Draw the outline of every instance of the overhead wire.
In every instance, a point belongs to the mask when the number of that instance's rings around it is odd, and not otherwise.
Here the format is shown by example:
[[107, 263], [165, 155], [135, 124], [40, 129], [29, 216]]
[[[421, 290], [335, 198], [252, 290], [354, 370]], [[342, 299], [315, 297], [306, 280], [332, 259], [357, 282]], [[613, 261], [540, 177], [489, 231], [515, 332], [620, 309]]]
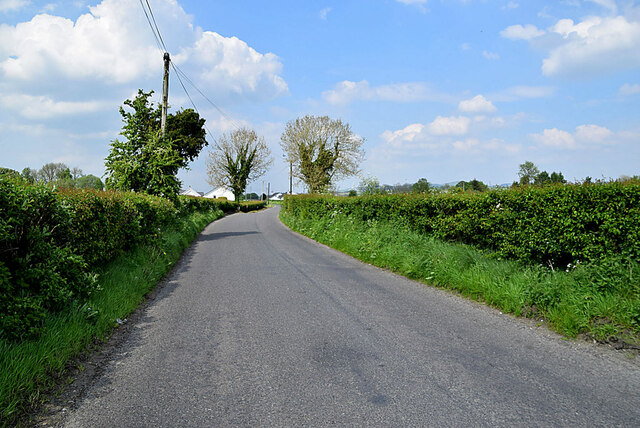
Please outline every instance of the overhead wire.
[[164, 43], [161, 43], [159, 36], [159, 32], [157, 33], [156, 34], [156, 30], [153, 25], [146, 8], [145, 7], [143, 0], [139, 0], [140, 3], [144, 13], [148, 22], [153, 35], [156, 42], [157, 46], [160, 51], [165, 52], [166, 50], [167, 49], [163, 50]]
[[[181, 86], [195, 111], [200, 115], [196, 105], [188, 91], [182, 79], [184, 78], [194, 89], [237, 129], [240, 130], [241, 128], [238, 123], [221, 108], [201, 91], [195, 83], [170, 59], [170, 64], [175, 72]], [[152, 9], [149, 0], [139, 0], [144, 13], [157, 45], [162, 52], [169, 52], [162, 37]], [[208, 128], [205, 123], [205, 128], [209, 135], [213, 138], [213, 134]]]
[[154, 15], [152, 9], [150, 5], [149, 0], [145, 0], [147, 5], [157, 33], [163, 48], [165, 52], [169, 52], [163, 40]]

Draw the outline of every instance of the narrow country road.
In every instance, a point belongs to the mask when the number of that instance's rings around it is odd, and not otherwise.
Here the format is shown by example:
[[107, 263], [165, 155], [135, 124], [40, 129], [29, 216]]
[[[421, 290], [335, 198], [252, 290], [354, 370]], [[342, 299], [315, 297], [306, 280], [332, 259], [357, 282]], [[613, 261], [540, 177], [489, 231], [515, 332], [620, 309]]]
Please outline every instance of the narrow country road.
[[587, 344], [567, 341], [525, 322], [359, 262], [291, 232], [278, 222], [276, 208], [257, 213], [232, 215], [208, 226], [166, 281], [156, 300], [148, 307], [103, 372], [64, 419], [64, 427], [94, 427], [355, 426], [640, 426], [640, 367], [636, 364]]

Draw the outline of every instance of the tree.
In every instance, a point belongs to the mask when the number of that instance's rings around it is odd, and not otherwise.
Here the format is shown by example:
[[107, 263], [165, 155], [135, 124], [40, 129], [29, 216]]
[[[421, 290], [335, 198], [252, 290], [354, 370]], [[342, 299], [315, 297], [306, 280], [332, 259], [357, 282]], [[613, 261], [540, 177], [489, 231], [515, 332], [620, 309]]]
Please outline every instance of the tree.
[[376, 177], [366, 177], [368, 178], [363, 178], [359, 185], [358, 184], [358, 189], [361, 195], [370, 195], [385, 194], [388, 192], [380, 184]]
[[345, 177], [357, 175], [359, 171], [358, 167], [364, 156], [361, 146], [365, 140], [352, 132], [348, 123], [344, 123], [339, 119], [333, 120], [326, 116], [304, 116], [288, 123], [281, 137], [281, 146], [285, 154], [287, 162], [291, 162], [293, 166], [293, 175], [300, 180], [305, 183], [311, 193], [319, 193], [326, 192], [335, 181]]
[[430, 183], [424, 178], [422, 178], [412, 185], [411, 189], [412, 193], [428, 193], [431, 187]]
[[455, 187], [466, 191], [470, 191], [483, 192], [488, 191], [489, 187], [483, 182], [476, 179], [474, 179], [468, 182], [464, 181], [458, 182]]
[[80, 189], [88, 189], [103, 190], [104, 186], [103, 182], [97, 177], [93, 175], [89, 174], [90, 175], [81, 176], [75, 180], [76, 187]]
[[51, 183], [57, 180], [66, 169], [68, 172], [68, 167], [63, 163], [47, 163], [39, 170], [37, 174], [37, 178], [39, 182], [47, 183]]
[[146, 92], [140, 89], [134, 100], [124, 100], [124, 105], [128, 107], [119, 109], [124, 124], [121, 133], [123, 141], [117, 139], [112, 142], [110, 152], [105, 161], [107, 187], [124, 191], [138, 191], [174, 199], [181, 187], [177, 176], [178, 169], [187, 167], [188, 163], [197, 157], [202, 148], [206, 145], [204, 125], [205, 121], [197, 113], [190, 109], [180, 111], [167, 117], [166, 136], [160, 136], [161, 109], [155, 107], [149, 100], [154, 91]]
[[28, 167], [27, 167], [22, 170], [21, 176], [25, 179], [26, 183], [34, 184], [37, 180], [38, 171]]
[[141, 147], [135, 148], [130, 141], [121, 142], [116, 139], [112, 143], [110, 153], [106, 159], [105, 165], [107, 174], [106, 184], [108, 188], [124, 191], [144, 192], [152, 195], [161, 196], [172, 200], [176, 198], [181, 184], [176, 175], [182, 163], [182, 159], [166, 138], [161, 137], [157, 131], [147, 136], [148, 140]]
[[215, 147], [211, 149], [207, 163], [208, 182], [214, 187], [223, 186], [232, 190], [236, 201], [239, 201], [247, 186], [251, 182], [265, 174], [272, 162], [271, 153], [263, 138], [258, 136], [255, 131], [246, 128], [242, 128], [227, 134], [223, 134], [219, 139]]
[[560, 172], [552, 172], [550, 179], [551, 183], [565, 184], [567, 182], [566, 181], [562, 173]]
[[520, 178], [520, 184], [525, 185], [532, 184], [540, 172], [538, 168], [532, 161], [527, 161], [519, 166], [519, 170], [518, 175]]
[[0, 167], [0, 176], [15, 177], [20, 177], [20, 173], [12, 169], [3, 167]]
[[83, 176], [83, 172], [80, 168], [76, 167], [75, 167], [70, 170], [71, 177], [72, 175], [73, 180], [76, 180]]
[[541, 186], [543, 186], [547, 185], [551, 183], [551, 179], [547, 171], [541, 171], [535, 178], [534, 184]]

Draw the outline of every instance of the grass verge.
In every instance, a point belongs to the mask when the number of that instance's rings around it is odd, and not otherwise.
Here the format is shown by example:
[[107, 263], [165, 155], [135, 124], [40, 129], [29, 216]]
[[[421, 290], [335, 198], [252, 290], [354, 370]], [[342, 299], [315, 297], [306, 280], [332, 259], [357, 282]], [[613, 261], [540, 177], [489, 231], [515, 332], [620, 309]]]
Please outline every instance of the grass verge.
[[139, 306], [145, 296], [172, 267], [183, 252], [207, 224], [223, 216], [222, 210], [205, 213], [196, 213], [177, 221], [175, 225], [163, 232], [157, 244], [139, 247], [118, 257], [98, 271], [100, 290], [92, 296], [86, 304], [78, 305], [46, 320], [42, 334], [37, 340], [15, 344], [0, 341], [0, 426], [11, 425], [35, 404], [39, 402], [43, 394], [64, 372], [66, 366], [73, 358], [86, 351], [91, 343], [97, 338], [101, 340], [108, 338], [114, 327], [118, 325], [116, 320], [125, 318]]
[[470, 246], [443, 242], [428, 236], [419, 234], [397, 224], [373, 221], [359, 222], [340, 214], [316, 219], [300, 219], [282, 210], [279, 217], [291, 229], [370, 264], [382, 267], [427, 284], [454, 290], [467, 297], [484, 302], [505, 312], [546, 321], [555, 330], [569, 338], [582, 334], [602, 342], [608, 342], [617, 347], [638, 350], [640, 345], [640, 265], [623, 259], [607, 259], [597, 263], [577, 266], [566, 271], [554, 271], [538, 266], [527, 266], [515, 261], [498, 260]]

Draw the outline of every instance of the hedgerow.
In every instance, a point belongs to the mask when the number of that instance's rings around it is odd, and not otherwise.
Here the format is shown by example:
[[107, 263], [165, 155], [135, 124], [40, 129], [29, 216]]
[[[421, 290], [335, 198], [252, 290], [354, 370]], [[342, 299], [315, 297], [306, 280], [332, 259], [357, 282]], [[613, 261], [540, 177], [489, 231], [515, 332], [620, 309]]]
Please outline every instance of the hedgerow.
[[92, 190], [56, 190], [44, 185], [30, 185], [16, 177], [4, 176], [0, 178], [0, 339], [16, 341], [37, 336], [43, 321], [48, 313], [54, 313], [73, 303], [85, 300], [96, 288], [95, 276], [90, 273], [97, 267], [113, 259], [123, 252], [141, 244], [152, 243], [163, 229], [180, 217], [196, 212], [217, 211], [231, 212], [237, 210], [237, 204], [233, 202], [200, 198], [179, 197], [175, 203], [163, 198], [128, 192], [104, 192]]
[[240, 211], [247, 213], [246, 212], [254, 211], [262, 209], [266, 207], [266, 201], [244, 201], [246, 202], [241, 202], [239, 206]]
[[363, 221], [371, 220], [399, 222], [415, 231], [449, 241], [468, 244], [491, 251], [499, 258], [517, 259], [530, 264], [540, 264], [556, 268], [618, 255], [636, 261], [640, 261], [640, 185], [613, 182], [591, 185], [568, 185], [497, 190], [479, 194], [393, 195], [357, 197], [304, 196], [286, 197], [283, 209], [299, 218], [320, 218], [341, 213]]

